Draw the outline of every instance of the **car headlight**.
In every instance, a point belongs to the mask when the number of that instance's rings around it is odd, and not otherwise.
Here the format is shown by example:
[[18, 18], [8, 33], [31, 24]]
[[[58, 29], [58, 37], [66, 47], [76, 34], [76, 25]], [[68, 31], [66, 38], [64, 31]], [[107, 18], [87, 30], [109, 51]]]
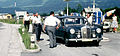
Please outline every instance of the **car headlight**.
[[97, 33], [101, 33], [101, 29], [99, 28], [96, 29]]
[[95, 33], [94, 35], [93, 33], [93, 37], [96, 37]]
[[73, 34], [75, 33], [75, 30], [74, 29], [70, 29], [70, 33]]

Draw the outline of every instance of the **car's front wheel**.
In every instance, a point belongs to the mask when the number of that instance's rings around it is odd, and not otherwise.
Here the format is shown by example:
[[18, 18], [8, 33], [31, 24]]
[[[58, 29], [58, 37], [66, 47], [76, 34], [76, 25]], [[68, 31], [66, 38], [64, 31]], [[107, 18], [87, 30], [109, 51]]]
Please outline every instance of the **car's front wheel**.
[[95, 46], [99, 46], [99, 42], [101, 41], [93, 41], [93, 42]]
[[69, 40], [67, 39], [65, 39], [65, 46], [68, 46], [69, 44]]

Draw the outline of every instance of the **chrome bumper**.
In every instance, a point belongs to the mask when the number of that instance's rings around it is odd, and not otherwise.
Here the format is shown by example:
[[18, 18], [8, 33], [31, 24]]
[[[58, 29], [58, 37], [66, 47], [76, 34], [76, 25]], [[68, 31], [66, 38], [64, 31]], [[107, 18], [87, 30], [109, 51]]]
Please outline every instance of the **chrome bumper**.
[[68, 41], [77, 41], [75, 42], [79, 41], [86, 42], [91, 42], [95, 40], [102, 40], [104, 38], [96, 38], [86, 39], [80, 38], [82, 39], [68, 39]]

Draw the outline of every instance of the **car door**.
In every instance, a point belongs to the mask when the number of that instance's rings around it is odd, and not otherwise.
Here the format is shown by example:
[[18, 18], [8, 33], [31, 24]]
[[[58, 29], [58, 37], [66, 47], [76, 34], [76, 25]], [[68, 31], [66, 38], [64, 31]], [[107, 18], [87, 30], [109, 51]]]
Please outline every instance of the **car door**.
[[59, 28], [59, 29], [56, 30], [56, 36], [60, 38], [63, 38], [64, 36], [64, 26], [62, 21]]

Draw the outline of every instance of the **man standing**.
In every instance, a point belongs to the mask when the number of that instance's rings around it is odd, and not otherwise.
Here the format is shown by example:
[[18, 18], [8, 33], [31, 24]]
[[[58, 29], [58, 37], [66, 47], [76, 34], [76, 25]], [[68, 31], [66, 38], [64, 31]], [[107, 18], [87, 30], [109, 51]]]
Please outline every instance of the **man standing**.
[[35, 21], [35, 26], [34, 24], [35, 28], [36, 38], [38, 42], [40, 41], [40, 37], [42, 29], [41, 21], [41, 17], [37, 15], [39, 14], [37, 13], [36, 12]]
[[112, 25], [111, 25], [113, 29], [113, 32], [117, 32], [118, 24], [117, 20], [117, 16], [114, 14], [112, 18]]
[[28, 13], [25, 17], [24, 15], [23, 22], [25, 29], [27, 29], [27, 33], [29, 31], [30, 19], [29, 15]]
[[87, 15], [87, 19], [90, 24], [92, 24], [92, 18], [91, 13], [88, 13]]
[[50, 13], [50, 17], [49, 15], [45, 20], [44, 27], [43, 25], [43, 30], [44, 32], [46, 27], [47, 31], [47, 32], [49, 36], [50, 40], [50, 48], [53, 48], [57, 46], [56, 42], [56, 38], [55, 33], [56, 29], [58, 29], [60, 25], [60, 20], [58, 18], [54, 17], [54, 12], [52, 10]]

